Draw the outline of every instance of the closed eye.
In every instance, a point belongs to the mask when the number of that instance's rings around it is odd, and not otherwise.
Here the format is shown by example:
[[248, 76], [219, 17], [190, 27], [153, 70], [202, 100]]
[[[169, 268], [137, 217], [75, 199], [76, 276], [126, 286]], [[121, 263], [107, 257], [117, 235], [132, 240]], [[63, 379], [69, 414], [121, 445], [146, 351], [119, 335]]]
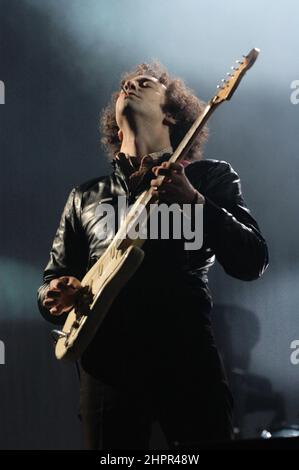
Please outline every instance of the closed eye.
[[139, 80], [139, 82], [140, 86], [145, 87], [146, 87], [153, 84], [153, 82], [147, 79], [143, 79]]

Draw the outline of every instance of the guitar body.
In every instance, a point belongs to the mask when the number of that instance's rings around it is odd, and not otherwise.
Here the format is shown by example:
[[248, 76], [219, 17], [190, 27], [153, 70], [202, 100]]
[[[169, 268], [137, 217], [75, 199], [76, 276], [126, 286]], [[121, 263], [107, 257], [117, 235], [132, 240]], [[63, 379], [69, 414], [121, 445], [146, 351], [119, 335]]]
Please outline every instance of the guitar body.
[[73, 361], [79, 359], [84, 350], [91, 341], [106, 315], [114, 300], [125, 285], [137, 270], [143, 260], [144, 254], [143, 250], [137, 246], [131, 246], [124, 250], [108, 250], [83, 279], [81, 285], [90, 287], [94, 298], [90, 307], [88, 314], [81, 314], [73, 309], [69, 314], [56, 344], [55, 353], [57, 359], [63, 359]]

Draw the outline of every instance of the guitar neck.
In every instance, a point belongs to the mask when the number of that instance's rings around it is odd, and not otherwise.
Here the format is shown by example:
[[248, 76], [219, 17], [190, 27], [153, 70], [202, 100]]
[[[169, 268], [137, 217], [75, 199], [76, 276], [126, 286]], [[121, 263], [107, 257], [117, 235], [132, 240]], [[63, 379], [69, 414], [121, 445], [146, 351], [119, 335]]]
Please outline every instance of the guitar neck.
[[196, 120], [190, 128], [180, 143], [171, 157], [170, 156], [169, 162], [177, 162], [183, 159], [188, 153], [195, 139], [209, 119], [211, 115], [219, 104], [213, 103], [212, 99], [207, 105], [203, 112]]

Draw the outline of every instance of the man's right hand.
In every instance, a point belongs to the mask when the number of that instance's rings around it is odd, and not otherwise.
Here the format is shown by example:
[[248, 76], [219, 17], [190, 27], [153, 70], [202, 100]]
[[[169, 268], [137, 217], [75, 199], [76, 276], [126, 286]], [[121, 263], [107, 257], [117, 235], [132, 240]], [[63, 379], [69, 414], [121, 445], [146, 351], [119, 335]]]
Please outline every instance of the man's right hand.
[[58, 316], [62, 314], [70, 311], [74, 306], [77, 292], [82, 286], [79, 280], [72, 276], [63, 276], [56, 279], [51, 280], [43, 302], [43, 306], [47, 308], [52, 315]]

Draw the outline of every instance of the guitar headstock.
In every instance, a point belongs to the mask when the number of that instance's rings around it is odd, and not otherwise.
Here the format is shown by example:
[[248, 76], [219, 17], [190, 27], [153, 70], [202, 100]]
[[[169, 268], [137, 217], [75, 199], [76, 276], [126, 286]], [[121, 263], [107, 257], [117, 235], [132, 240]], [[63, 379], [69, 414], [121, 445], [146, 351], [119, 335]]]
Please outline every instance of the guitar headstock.
[[211, 101], [212, 104], [219, 104], [225, 100], [229, 100], [232, 96], [239, 84], [244, 75], [252, 66], [255, 62], [259, 54], [260, 50], [254, 47], [248, 54], [249, 55], [243, 56], [242, 60], [236, 60], [236, 66], [230, 68], [233, 70], [227, 74], [228, 78], [227, 79], [223, 79], [221, 85], [217, 85], [218, 91]]

